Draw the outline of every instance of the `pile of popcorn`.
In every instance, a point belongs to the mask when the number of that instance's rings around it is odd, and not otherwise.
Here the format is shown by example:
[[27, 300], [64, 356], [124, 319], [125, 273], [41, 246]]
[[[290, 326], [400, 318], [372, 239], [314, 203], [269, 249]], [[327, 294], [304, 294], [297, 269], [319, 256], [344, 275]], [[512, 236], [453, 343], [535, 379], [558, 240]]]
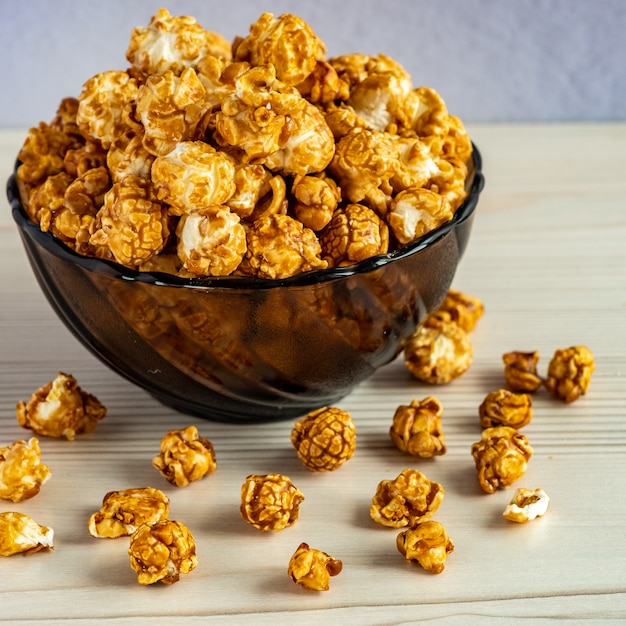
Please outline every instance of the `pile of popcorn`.
[[263, 13], [245, 36], [228, 43], [221, 35], [204, 29], [192, 16], [175, 17], [161, 8], [145, 27], [133, 29], [126, 55], [130, 68], [101, 72], [86, 81], [78, 98], [64, 98], [53, 120], [30, 130], [19, 155], [18, 182], [24, 207], [32, 220], [81, 255], [107, 259], [140, 271], [160, 271], [188, 278], [230, 275], [277, 279], [307, 271], [354, 264], [372, 256], [399, 249], [451, 219], [466, 196], [467, 165], [472, 155], [472, 143], [460, 119], [449, 114], [442, 98], [431, 88], [413, 86], [411, 76], [394, 60], [384, 55], [349, 54], [327, 59], [325, 45], [305, 21], [295, 15]]

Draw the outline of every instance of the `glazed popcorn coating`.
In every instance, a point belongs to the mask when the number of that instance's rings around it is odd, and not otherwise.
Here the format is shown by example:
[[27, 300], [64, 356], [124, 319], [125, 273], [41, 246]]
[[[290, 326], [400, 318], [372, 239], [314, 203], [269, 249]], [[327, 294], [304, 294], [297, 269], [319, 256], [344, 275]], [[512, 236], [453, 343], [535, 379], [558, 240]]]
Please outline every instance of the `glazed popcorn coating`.
[[396, 409], [390, 429], [391, 440], [398, 449], [413, 456], [421, 458], [430, 458], [434, 456], [445, 454], [446, 449], [441, 420], [443, 408], [439, 400], [430, 396], [421, 400], [413, 399], [409, 406], [401, 405]]
[[19, 512], [7, 511], [9, 512], [0, 512], [0, 556], [10, 556], [21, 553], [26, 556], [44, 549], [53, 549], [54, 532], [51, 528], [40, 525], [27, 515]]
[[276, 177], [266, 168], [262, 165], [258, 164], [240, 163], [235, 163], [235, 171], [233, 179], [235, 186], [235, 191], [224, 203], [235, 213], [243, 219], [252, 216], [255, 209], [268, 194], [273, 195], [276, 183], [272, 186], [271, 181]]
[[436, 319], [436, 313], [421, 325], [409, 339], [404, 348], [404, 359], [406, 367], [413, 376], [419, 380], [433, 384], [445, 384], [459, 377], [470, 367], [473, 357], [473, 349], [467, 333], [455, 323]]
[[247, 250], [239, 269], [242, 274], [271, 279], [287, 278], [301, 272], [327, 268], [327, 261], [320, 259], [321, 247], [315, 233], [290, 216], [281, 214], [272, 214], [258, 219], [247, 229]]
[[516, 429], [524, 427], [531, 421], [533, 414], [532, 403], [532, 399], [530, 395], [522, 393], [515, 393], [506, 389], [501, 389], [487, 394], [479, 407], [480, 427], [487, 428], [498, 426], [509, 426]]
[[349, 413], [336, 407], [324, 407], [313, 411], [295, 423], [291, 433], [291, 441], [299, 458], [306, 467], [312, 471], [318, 472], [325, 471], [333, 471], [353, 457], [356, 447], [356, 427]]
[[241, 497], [240, 512], [242, 517], [245, 521], [261, 531], [279, 531], [294, 524], [299, 516], [299, 507], [304, 498], [303, 494], [293, 484], [288, 476], [276, 473], [262, 475], [248, 475], [241, 487]]
[[217, 151], [210, 145], [200, 141], [179, 142], [174, 149], [166, 155], [157, 157], [152, 165], [151, 174], [154, 187], [160, 200], [170, 205], [169, 214], [179, 215], [224, 204], [235, 192], [235, 162], [229, 155]]
[[395, 528], [400, 528], [406, 526], [413, 526], [423, 521], [430, 519], [441, 503], [445, 494], [443, 487], [439, 483], [429, 480], [423, 473], [413, 469], [405, 469], [394, 480], [383, 480], [378, 485], [370, 509], [370, 517], [376, 522], [384, 526]]
[[106, 416], [106, 407], [94, 396], [82, 390], [77, 381], [72, 375], [59, 372], [54, 379], [41, 387], [34, 392], [26, 403], [19, 401], [16, 407], [17, 420], [20, 425], [42, 436], [61, 437], [72, 440], [78, 435], [93, 431], [99, 421]]
[[546, 492], [540, 488], [533, 490], [525, 488], [517, 488], [512, 499], [506, 507], [503, 513], [503, 517], [508, 520], [520, 523], [528, 522], [544, 515], [547, 511], [550, 499]]
[[320, 231], [330, 222], [341, 198], [341, 193], [335, 181], [327, 176], [322, 175], [296, 176], [291, 191], [295, 199], [294, 212], [297, 219], [306, 227], [314, 231]]
[[437, 318], [447, 320], [454, 322], [466, 332], [469, 333], [474, 330], [478, 321], [484, 314], [484, 304], [479, 298], [452, 288], [448, 291], [442, 303], [437, 310]]
[[327, 261], [330, 267], [336, 267], [350, 265], [379, 254], [384, 254], [388, 251], [389, 243], [389, 230], [387, 224], [383, 222], [373, 210], [361, 204], [349, 204], [343, 209], [337, 209], [329, 223], [320, 234], [319, 238], [322, 249], [322, 258]]
[[162, 520], [152, 524], [143, 524], [131, 535], [129, 548], [130, 566], [137, 574], [137, 582], [142, 585], [148, 585], [159, 581], [165, 584], [172, 584], [180, 580], [180, 575], [190, 573], [197, 565], [196, 545], [193, 535], [185, 525], [175, 520]]
[[118, 183], [128, 176], [132, 176], [150, 181], [152, 167], [155, 157], [143, 146], [143, 131], [141, 133], [118, 141], [111, 146], [106, 153], [106, 163], [112, 182]]
[[537, 372], [537, 366], [539, 359], [539, 351], [528, 352], [516, 351], [511, 351], [502, 355], [502, 359], [504, 363], [504, 374], [507, 385], [512, 391], [525, 392], [535, 392], [543, 383], [542, 379]]
[[156, 199], [153, 188], [148, 181], [134, 176], [128, 176], [120, 182], [114, 184], [104, 197], [104, 204], [96, 216], [95, 231], [89, 240], [91, 244], [107, 248], [119, 264], [132, 268], [142, 265], [163, 250], [170, 232], [168, 221], [167, 207]]
[[152, 458], [152, 465], [172, 484], [178, 487], [186, 487], [192, 482], [198, 480], [216, 471], [217, 466], [213, 444], [207, 439], [199, 435], [198, 430], [195, 426], [189, 426], [183, 429], [169, 431], [160, 441], [160, 454]]
[[547, 390], [554, 396], [568, 403], [573, 402], [586, 393], [595, 367], [595, 362], [592, 352], [585, 346], [573, 346], [569, 348], [556, 350], [549, 364], [547, 375], [544, 384]]
[[310, 548], [308, 544], [303, 542], [298, 547], [290, 559], [288, 567], [288, 574], [294, 582], [308, 589], [318, 591], [324, 591], [330, 588], [330, 577], [338, 575], [341, 571], [343, 566], [342, 561], [334, 558], [326, 553], [316, 549]]
[[453, 541], [447, 534], [445, 527], [441, 524], [433, 520], [429, 520], [420, 523], [400, 533], [397, 537], [396, 545], [399, 552], [409, 561], [416, 561], [419, 565], [432, 574], [439, 574], [444, 570], [447, 557], [454, 549]]
[[491, 494], [500, 488], [507, 488], [524, 475], [533, 452], [527, 438], [512, 427], [506, 426], [498, 426], [484, 429], [480, 441], [475, 443], [471, 447], [471, 452], [476, 466], [479, 485], [484, 492]]
[[193, 211], [182, 216], [178, 224], [176, 232], [178, 239], [177, 249], [178, 255], [184, 266], [192, 275], [203, 276], [225, 276], [231, 274], [240, 264], [247, 249], [245, 228], [240, 224], [240, 218], [226, 207], [210, 207], [210, 208]]
[[208, 55], [227, 58], [231, 58], [231, 46], [221, 35], [204, 29], [193, 16], [172, 16], [167, 9], [161, 7], [151, 19], [147, 27], [136, 27], [132, 31], [126, 57], [133, 67], [145, 75], [149, 75], [170, 70], [179, 76], [185, 69], [196, 65], [204, 57]]
[[169, 498], [160, 490], [149, 487], [143, 488], [133, 488], [109, 492], [104, 496], [100, 510], [91, 515], [88, 522], [89, 533], [95, 538], [116, 538], [133, 534], [137, 528], [143, 524], [152, 524], [168, 518], [169, 512]]
[[7, 446], [0, 446], [0, 499], [10, 500], [15, 503], [34, 497], [39, 493], [41, 486], [48, 481], [52, 474], [49, 468], [41, 462], [41, 451], [38, 439], [32, 437], [28, 441], [18, 440]]

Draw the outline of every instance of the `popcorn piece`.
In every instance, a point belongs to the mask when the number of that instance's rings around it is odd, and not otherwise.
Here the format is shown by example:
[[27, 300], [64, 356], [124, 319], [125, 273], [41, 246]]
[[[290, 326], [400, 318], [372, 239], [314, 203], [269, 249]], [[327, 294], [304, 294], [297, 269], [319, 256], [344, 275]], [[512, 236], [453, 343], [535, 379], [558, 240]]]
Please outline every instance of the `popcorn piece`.
[[326, 105], [331, 104], [335, 101], [344, 101], [348, 99], [349, 95], [349, 85], [339, 77], [336, 70], [329, 62], [322, 60], [318, 60], [312, 72], [300, 83], [295, 86], [310, 103]]
[[21, 513], [8, 511], [10, 512], [0, 512], [0, 556], [11, 556], [18, 553], [22, 553], [26, 556], [44, 549], [53, 549], [54, 530], [40, 525], [27, 515]]
[[508, 520], [520, 523], [529, 522], [545, 514], [548, 508], [550, 499], [546, 492], [539, 488], [534, 490], [523, 488], [517, 488], [513, 497], [503, 512], [503, 517]]
[[7, 446], [0, 447], [0, 499], [10, 500], [16, 503], [33, 497], [39, 493], [41, 487], [52, 476], [49, 468], [41, 462], [41, 452], [38, 440], [33, 437], [27, 442], [23, 440], [18, 440]]
[[194, 69], [189, 67], [178, 77], [170, 70], [157, 74], [151, 74], [138, 90], [136, 100], [137, 115], [143, 125], [143, 145], [148, 152], [156, 156], [166, 155], [174, 149], [179, 142], [193, 139], [197, 127], [203, 116], [211, 108], [206, 91]]
[[276, 68], [277, 77], [287, 85], [294, 86], [302, 82], [315, 70], [317, 61], [323, 61], [325, 57], [325, 46], [303, 19], [291, 14], [284, 14], [276, 18], [273, 14], [265, 12], [250, 27], [249, 35], [236, 43], [234, 53], [235, 60], [246, 61], [255, 66], [271, 64]]
[[247, 250], [243, 261], [239, 269], [244, 274], [270, 279], [286, 278], [301, 272], [327, 268], [328, 263], [320, 258], [321, 247], [315, 233], [293, 218], [286, 215], [274, 214], [259, 219], [252, 224], [247, 233]]
[[481, 489], [487, 493], [492, 494], [499, 488], [507, 488], [524, 475], [533, 452], [527, 438], [515, 429], [508, 426], [497, 426], [483, 430], [481, 440], [472, 445], [471, 450], [478, 474], [478, 481]]
[[406, 469], [393, 480], [383, 480], [378, 485], [370, 509], [370, 515], [373, 520], [381, 525], [396, 528], [411, 526], [430, 519], [441, 503], [445, 493], [443, 487], [439, 483], [430, 481], [423, 473], [413, 469]]
[[143, 179], [150, 180], [151, 174], [151, 170], [155, 157], [143, 146], [143, 132], [130, 138], [118, 141], [109, 148], [106, 157], [106, 164], [111, 178], [113, 182], [120, 182], [128, 176], [132, 176]]
[[108, 169], [104, 166], [100, 166], [88, 170], [73, 180], [67, 188], [64, 195], [63, 202], [64, 207], [71, 213], [77, 216], [89, 216], [94, 217], [104, 202], [104, 194], [111, 188], [111, 181]]
[[[247, 218], [251, 216], [264, 197], [271, 193], [273, 199], [275, 187], [272, 186], [271, 181], [275, 178], [269, 170], [262, 165], [256, 164], [236, 163], [234, 177], [235, 191], [233, 195], [224, 202], [231, 210], [242, 218]], [[280, 201], [281, 203], [284, 199], [284, 193]]]
[[155, 198], [153, 189], [148, 181], [134, 176], [128, 176], [119, 183], [115, 183], [105, 195], [104, 204], [98, 213], [94, 232], [89, 241], [94, 245], [108, 247], [117, 262], [131, 268], [141, 265], [163, 250], [170, 232], [168, 223], [167, 208]]
[[330, 222], [320, 234], [320, 244], [322, 248], [322, 258], [328, 262], [330, 267], [336, 267], [350, 265], [379, 254], [384, 254], [388, 251], [389, 241], [389, 229], [373, 210], [361, 204], [349, 204], [343, 209], [338, 209], [334, 214]]
[[407, 244], [440, 226], [451, 219], [453, 215], [451, 208], [441, 195], [430, 190], [422, 188], [411, 188], [400, 192], [392, 199], [387, 219], [389, 225], [397, 240], [402, 244]]
[[116, 538], [133, 534], [137, 528], [143, 524], [151, 525], [162, 520], [167, 520], [169, 513], [169, 499], [162, 491], [149, 487], [144, 488], [134, 488], [108, 492], [103, 499], [101, 509], [90, 516], [88, 523], [88, 530], [93, 537], [100, 538]]
[[512, 391], [525, 392], [534, 392], [541, 386], [543, 381], [537, 373], [537, 366], [539, 358], [539, 352], [535, 351], [531, 352], [514, 351], [503, 354], [502, 359], [505, 365], [504, 374], [507, 385]]
[[319, 591], [324, 591], [330, 589], [329, 578], [338, 575], [342, 569], [342, 561], [334, 558], [326, 553], [316, 549], [310, 548], [307, 543], [301, 543], [296, 550], [290, 559], [288, 567], [288, 574], [295, 583], [312, 590]]
[[86, 174], [88, 171], [101, 168], [107, 165], [107, 152], [98, 140], [87, 140], [85, 143], [76, 147], [70, 147], [65, 153], [63, 160], [63, 169], [74, 178], [78, 178]]
[[57, 214], [62, 213], [64, 209], [63, 204], [65, 193], [67, 189], [73, 180], [71, 176], [64, 171], [46, 178], [44, 182], [36, 187], [31, 191], [27, 208], [29, 216], [36, 224], [37, 222], [43, 232], [47, 232], [51, 230]]
[[409, 189], [427, 186], [432, 177], [440, 173], [439, 160], [431, 151], [431, 147], [416, 137], [410, 136], [393, 136], [395, 146], [398, 156], [397, 168], [391, 181], [395, 192], [399, 192]]
[[405, 365], [412, 375], [419, 380], [433, 384], [445, 384], [461, 376], [470, 367], [473, 356], [473, 350], [467, 334], [461, 327], [452, 322], [442, 321], [432, 317], [424, 322], [415, 332], [405, 345], [404, 352]]
[[297, 177], [294, 181], [291, 191], [296, 200], [294, 207], [294, 213], [298, 220], [302, 222], [304, 226], [315, 231], [320, 231], [329, 223], [341, 198], [341, 193], [333, 179], [323, 175], [316, 176], [315, 175]]
[[171, 520], [162, 520], [152, 524], [143, 524], [131, 535], [129, 548], [130, 566], [137, 574], [138, 583], [142, 585], [148, 585], [159, 581], [165, 584], [172, 584], [180, 580], [180, 574], [186, 574], [192, 571], [197, 565], [196, 546], [194, 537], [187, 527], [179, 521]]
[[393, 418], [393, 423], [390, 429], [390, 436], [395, 446], [400, 450], [420, 458], [430, 458], [434, 456], [445, 454], [446, 450], [445, 441], [441, 421], [443, 408], [438, 399], [429, 396], [420, 401], [416, 399], [412, 400], [409, 406], [402, 405], [397, 408]]
[[288, 476], [274, 473], [265, 475], [248, 475], [242, 486], [240, 511], [243, 520], [262, 531], [279, 531], [294, 524], [299, 516], [299, 507], [304, 498], [303, 494], [294, 486]]
[[437, 318], [452, 321], [468, 333], [473, 331], [478, 321], [484, 315], [484, 305], [480, 299], [476, 297], [459, 291], [455, 289], [449, 289], [444, 300], [438, 309], [436, 313]]
[[225, 203], [235, 192], [235, 166], [233, 158], [222, 152], [218, 152], [209, 144], [199, 141], [181, 142], [167, 155], [157, 157], [151, 168], [152, 181], [159, 199], [171, 205], [169, 213], [175, 215], [181, 215], [197, 210], [208, 209]]
[[71, 441], [78, 435], [90, 432], [95, 428], [98, 422], [106, 416], [106, 409], [96, 397], [82, 390], [73, 376], [59, 372], [54, 379], [34, 392], [26, 403], [19, 401], [16, 407], [17, 420], [20, 425], [31, 430], [39, 435], [54, 437], [65, 437]]
[[590, 383], [592, 373], [595, 368], [593, 353], [585, 346], [573, 346], [569, 348], [556, 350], [549, 364], [547, 377], [543, 384], [552, 395], [569, 403], [577, 400], [580, 396], [585, 394]]
[[208, 209], [199, 210], [183, 215], [178, 224], [176, 232], [178, 239], [177, 252], [184, 266], [193, 275], [223, 276], [231, 274], [239, 266], [247, 249], [245, 228], [240, 224], [240, 218], [225, 207], [212, 207]]
[[152, 17], [147, 27], [137, 27], [133, 29], [126, 55], [127, 60], [137, 69], [145, 75], [150, 75], [170, 70], [178, 76], [185, 69], [196, 65], [204, 57], [208, 55], [227, 58], [231, 58], [231, 45], [220, 34], [205, 30], [192, 16], [172, 16], [167, 9], [161, 8]]
[[400, 533], [397, 537], [397, 547], [400, 553], [409, 561], [416, 561], [427, 571], [434, 574], [439, 574], [444, 570], [446, 558], [454, 549], [453, 541], [447, 534], [445, 527], [437, 521], [429, 520], [418, 524]]
[[185, 487], [191, 482], [198, 480], [214, 472], [217, 468], [213, 446], [210, 441], [200, 436], [195, 426], [189, 426], [184, 429], [169, 431], [162, 439], [160, 445], [160, 454], [152, 458], [152, 464], [170, 483], [179, 487]]
[[505, 389], [501, 389], [487, 394], [479, 407], [480, 425], [484, 428], [499, 426], [508, 426], [518, 429], [530, 423], [533, 414], [532, 403], [532, 399], [530, 395], [521, 393], [515, 393]]
[[96, 75], [86, 81], [78, 99], [77, 123], [83, 135], [99, 140], [105, 148], [126, 136], [140, 130], [141, 126], [134, 118], [135, 105], [139, 87], [136, 79], [127, 72], [111, 70]]
[[295, 423], [291, 433], [291, 441], [299, 458], [306, 467], [312, 471], [333, 471], [353, 457], [356, 446], [356, 428], [349, 413], [336, 407], [323, 407], [310, 413]]

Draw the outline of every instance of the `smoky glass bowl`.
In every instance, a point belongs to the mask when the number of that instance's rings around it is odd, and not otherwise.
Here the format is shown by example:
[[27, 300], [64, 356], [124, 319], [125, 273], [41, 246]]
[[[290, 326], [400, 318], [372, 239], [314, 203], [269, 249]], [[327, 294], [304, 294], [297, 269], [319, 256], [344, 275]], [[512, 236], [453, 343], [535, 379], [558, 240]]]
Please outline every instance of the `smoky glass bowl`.
[[80, 342], [111, 369], [148, 392], [165, 405], [183, 413], [219, 421], [246, 423], [292, 418], [337, 402], [382, 366], [396, 358], [423, 318], [439, 306], [450, 286], [469, 239], [474, 213], [484, 183], [480, 155], [475, 146], [467, 180], [468, 197], [451, 220], [403, 249], [373, 257], [352, 266], [310, 272], [279, 280], [233, 277], [186, 279], [166, 274], [138, 272], [109, 261], [80, 256], [30, 220], [21, 204], [15, 173], [8, 180], [7, 191], [13, 215], [32, 269], [42, 290], [57, 315]]

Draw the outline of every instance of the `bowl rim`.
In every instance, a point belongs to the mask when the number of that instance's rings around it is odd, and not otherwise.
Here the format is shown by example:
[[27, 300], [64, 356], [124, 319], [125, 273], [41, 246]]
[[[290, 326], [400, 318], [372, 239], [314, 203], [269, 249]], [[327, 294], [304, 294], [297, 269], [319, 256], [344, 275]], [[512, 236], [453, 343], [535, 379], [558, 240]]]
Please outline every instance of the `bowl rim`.
[[388, 253], [373, 256], [352, 265], [304, 272], [283, 279], [267, 279], [244, 276], [229, 276], [185, 278], [162, 272], [149, 272], [130, 269], [114, 261], [81, 255], [70, 248], [50, 232], [45, 232], [29, 218], [22, 204], [17, 183], [17, 170], [20, 164], [19, 159], [15, 163], [14, 170], [8, 180], [6, 189], [14, 220], [21, 229], [28, 232], [35, 241], [56, 256], [80, 266], [89, 271], [126, 281], [146, 283], [158, 286], [194, 289], [256, 290], [269, 290], [281, 287], [303, 287], [345, 278], [353, 275], [372, 272], [394, 261], [411, 256], [432, 245], [470, 217], [476, 208], [478, 197], [484, 186], [484, 176], [482, 172], [482, 157], [476, 145], [472, 143], [473, 170], [468, 177], [468, 194], [451, 219], [405, 246]]

